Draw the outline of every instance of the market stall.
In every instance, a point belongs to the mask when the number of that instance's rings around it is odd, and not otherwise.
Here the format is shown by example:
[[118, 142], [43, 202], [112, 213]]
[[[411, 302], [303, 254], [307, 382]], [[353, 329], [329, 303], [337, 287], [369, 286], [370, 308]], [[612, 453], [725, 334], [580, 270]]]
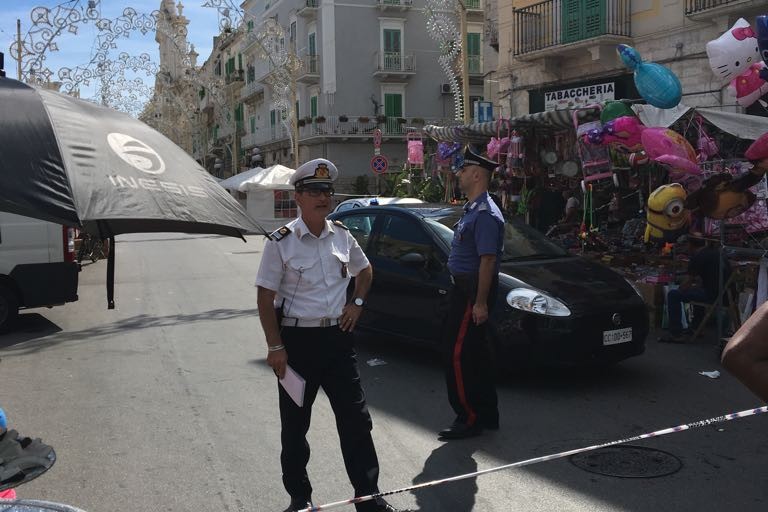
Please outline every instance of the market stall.
[[297, 209], [294, 197], [294, 188], [288, 183], [295, 170], [281, 165], [277, 164], [265, 169], [258, 167], [234, 176], [220, 183], [220, 185], [236, 194], [249, 215], [268, 231], [276, 229], [297, 216]]

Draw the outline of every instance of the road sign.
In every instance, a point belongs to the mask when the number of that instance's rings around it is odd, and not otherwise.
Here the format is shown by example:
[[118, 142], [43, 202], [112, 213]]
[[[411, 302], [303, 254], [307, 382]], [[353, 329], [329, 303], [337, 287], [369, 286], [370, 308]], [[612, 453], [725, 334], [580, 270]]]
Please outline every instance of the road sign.
[[387, 158], [383, 155], [377, 155], [372, 158], [371, 163], [371, 168], [374, 173], [381, 174], [386, 172], [388, 168], [388, 162]]
[[375, 129], [373, 135], [373, 139], [374, 147], [376, 148], [380, 148], [382, 140], [382, 133], [381, 129], [376, 128], [378, 129]]
[[493, 120], [493, 106], [492, 102], [480, 101], [475, 101], [473, 107], [474, 105], [474, 114], [475, 122], [479, 123], [491, 121]]

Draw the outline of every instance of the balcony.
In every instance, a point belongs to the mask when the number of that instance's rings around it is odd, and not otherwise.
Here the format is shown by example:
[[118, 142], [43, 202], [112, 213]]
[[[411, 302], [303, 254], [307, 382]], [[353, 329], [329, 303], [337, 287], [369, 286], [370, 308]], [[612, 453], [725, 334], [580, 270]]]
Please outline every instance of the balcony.
[[376, 0], [380, 11], [404, 11], [411, 8], [413, 4], [413, 0]]
[[297, 11], [298, 15], [303, 17], [312, 18], [316, 16], [320, 4], [320, 0], [304, 0], [303, 5], [300, 6]]
[[[421, 129], [422, 125], [413, 123], [413, 119], [387, 117], [383, 123], [378, 123], [375, 117], [357, 116], [348, 116], [347, 121], [341, 121], [338, 116], [325, 116], [325, 121], [321, 123], [313, 122], [307, 123], [301, 122], [299, 128], [299, 140], [305, 142], [312, 140], [318, 144], [330, 139], [341, 140], [367, 140], [372, 139], [375, 129], [381, 129], [383, 138], [404, 139], [408, 132]], [[461, 123], [445, 119], [428, 119], [422, 120], [426, 124], [434, 124], [444, 126]]]
[[631, 44], [631, 0], [596, 0], [592, 9], [582, 8], [581, 4], [572, 0], [546, 0], [527, 7], [513, 10], [514, 28], [512, 45], [514, 56], [520, 60], [531, 60], [548, 57], [560, 57], [571, 51], [581, 51], [595, 47], [611, 47], [621, 43]]
[[245, 85], [240, 92], [240, 101], [245, 101], [256, 100], [260, 96], [263, 98], [264, 85], [260, 82], [253, 80]]
[[376, 52], [375, 57], [375, 69], [373, 76], [383, 80], [400, 79], [408, 78], [416, 74], [414, 53], [388, 52]]
[[498, 52], [499, 50], [499, 40], [498, 25], [495, 20], [486, 20], [485, 29], [485, 35], [489, 45], [493, 48]]
[[755, 15], [764, 14], [765, 8], [765, 4], [764, 0], [685, 0], [685, 15], [691, 19], [698, 21], [712, 19], [716, 17], [725, 16], [732, 14], [737, 14], [741, 17], [751, 20]]
[[320, 82], [320, 55], [308, 55], [301, 58], [301, 68], [298, 73], [297, 78], [298, 82], [306, 84], [315, 84]]
[[241, 137], [241, 148], [245, 150], [255, 147], [259, 144], [258, 136], [258, 132], [245, 135]]

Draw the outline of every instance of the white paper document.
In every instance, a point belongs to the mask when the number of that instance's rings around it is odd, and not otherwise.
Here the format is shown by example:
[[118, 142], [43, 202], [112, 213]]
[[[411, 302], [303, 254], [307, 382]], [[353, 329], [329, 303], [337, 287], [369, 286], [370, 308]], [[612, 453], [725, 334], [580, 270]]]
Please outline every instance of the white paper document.
[[288, 364], [286, 368], [285, 376], [279, 380], [280, 383], [288, 394], [299, 407], [303, 406], [304, 395], [305, 391], [305, 379], [291, 368]]

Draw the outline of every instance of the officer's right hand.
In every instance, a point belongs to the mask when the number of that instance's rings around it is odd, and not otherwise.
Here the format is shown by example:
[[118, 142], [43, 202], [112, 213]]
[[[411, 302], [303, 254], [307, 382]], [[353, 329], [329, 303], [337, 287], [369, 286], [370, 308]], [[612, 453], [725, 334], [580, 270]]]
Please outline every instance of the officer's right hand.
[[268, 352], [267, 363], [273, 370], [276, 376], [281, 379], [285, 376], [287, 361], [287, 353], [285, 349], [280, 350], [272, 352]]

